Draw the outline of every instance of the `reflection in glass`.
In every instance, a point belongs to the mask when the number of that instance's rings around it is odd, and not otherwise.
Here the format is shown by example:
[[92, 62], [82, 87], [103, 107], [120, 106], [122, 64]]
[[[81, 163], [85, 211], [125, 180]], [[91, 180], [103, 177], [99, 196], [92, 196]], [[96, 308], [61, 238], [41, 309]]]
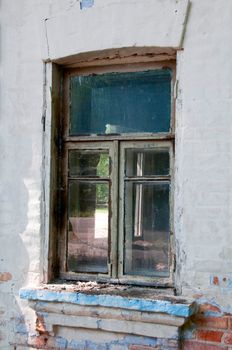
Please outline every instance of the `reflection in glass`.
[[109, 189], [108, 183], [79, 182], [73, 180], [69, 182], [69, 193], [68, 216], [69, 227], [68, 228], [68, 270], [75, 272], [90, 272], [108, 273], [108, 211]]
[[169, 149], [126, 149], [126, 176], [140, 176], [163, 175], [169, 175]]
[[148, 182], [144, 183], [133, 181], [125, 183], [125, 237], [124, 260], [125, 261], [124, 270], [125, 274], [145, 276], [160, 276], [165, 277], [169, 276], [169, 188], [169, 183]]
[[170, 126], [171, 102], [171, 79], [172, 73], [170, 69], [158, 69], [148, 71], [138, 72], [116, 73], [109, 73], [96, 75], [80, 76], [71, 77], [70, 92], [71, 99], [70, 110], [70, 120], [69, 131], [70, 135], [104, 134], [150, 132], [169, 132]]
[[109, 176], [109, 154], [105, 151], [85, 151], [69, 150], [69, 175], [72, 176], [76, 175], [77, 176]]

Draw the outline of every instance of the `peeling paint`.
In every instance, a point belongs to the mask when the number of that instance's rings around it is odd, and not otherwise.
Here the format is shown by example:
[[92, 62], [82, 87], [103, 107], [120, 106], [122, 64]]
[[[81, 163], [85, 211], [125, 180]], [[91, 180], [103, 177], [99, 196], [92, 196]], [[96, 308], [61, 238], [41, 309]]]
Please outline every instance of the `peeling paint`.
[[[39, 337], [32, 339], [32, 344], [38, 346], [46, 346], [46, 348], [65, 349], [73, 349], [86, 350], [84, 349], [93, 350], [126, 350], [130, 349], [131, 345], [141, 347], [155, 347], [165, 349], [169, 349], [169, 345], [172, 350], [179, 349], [179, 344], [178, 340], [158, 338], [154, 338], [135, 336], [124, 336], [120, 340], [108, 341], [98, 341], [94, 342], [90, 340], [73, 340], [69, 341], [63, 337], [57, 336], [52, 336], [47, 338]], [[100, 336], [99, 340], [102, 338]]]
[[68, 343], [69, 342], [65, 339], [61, 337], [56, 337], [55, 340], [55, 344], [57, 348], [66, 348]]
[[8, 272], [2, 272], [4, 273], [0, 273], [0, 283], [3, 282], [7, 282], [12, 279], [12, 274]]
[[22, 335], [24, 335], [28, 333], [27, 328], [25, 322], [25, 320], [23, 316], [22, 316], [15, 318], [15, 325], [14, 329], [16, 333], [18, 333]]
[[196, 307], [195, 303], [185, 304], [178, 302], [178, 298], [175, 302], [164, 300], [158, 300], [131, 298], [114, 295], [91, 295], [82, 293], [68, 292], [61, 292], [44, 290], [28, 289], [21, 289], [20, 293], [20, 297], [23, 299], [56, 302], [64, 302], [73, 304], [86, 305], [100, 306], [130, 309], [134, 310], [154, 312], [161, 313], [159, 312], [165, 313], [176, 316], [184, 317], [188, 317], [192, 315], [195, 311]]
[[[197, 293], [205, 296], [199, 302], [201, 315], [219, 317], [224, 313], [232, 312], [231, 299], [232, 273], [231, 197], [231, 152], [232, 140], [231, 136], [232, 82], [231, 73], [232, 61], [225, 59], [231, 52], [231, 23], [232, 1], [218, 1], [213, 2], [193, 0], [184, 42], [183, 38], [187, 16], [183, 9], [184, 0], [145, 0], [103, 0], [25, 1], [25, 7], [17, 0], [3, 0], [1, 4], [3, 24], [1, 62], [4, 72], [2, 84], [1, 113], [3, 117], [1, 179], [4, 194], [1, 198], [1, 251], [0, 288], [2, 286], [0, 315], [5, 322], [1, 324], [0, 339], [2, 348], [29, 349], [29, 345], [14, 346], [8, 345], [11, 339], [25, 340], [23, 324], [17, 324], [17, 317], [21, 315], [25, 317], [26, 326], [34, 331], [34, 313], [28, 310], [27, 303], [18, 300], [18, 289], [24, 285], [37, 286], [40, 278], [39, 260], [46, 273], [51, 260], [46, 248], [50, 242], [47, 235], [49, 227], [49, 197], [46, 192], [46, 201], [39, 206], [43, 199], [41, 180], [41, 168], [50, 169], [50, 141], [49, 132], [52, 102], [46, 93], [47, 110], [45, 144], [47, 158], [42, 161], [42, 129], [40, 124], [41, 110], [43, 103], [42, 85], [43, 77], [41, 58], [55, 60], [68, 65], [67, 56], [72, 64], [98, 65], [102, 55], [106, 62], [115, 49], [114, 58], [129, 49], [134, 52], [133, 61], [141, 60], [137, 53], [147, 52], [157, 58], [157, 48], [177, 49], [177, 77], [179, 84], [176, 103], [175, 184], [175, 237], [177, 244], [177, 271], [175, 277], [175, 287], [179, 294], [190, 296]], [[130, 299], [110, 296], [80, 297], [76, 302], [84, 305], [88, 298], [94, 305], [100, 300], [109, 303], [112, 298], [117, 305], [139, 310], [152, 305], [157, 311], [158, 306], [155, 302], [136, 300], [128, 306]], [[137, 344], [156, 347], [156, 343], [132, 339], [124, 339], [125, 344]], [[116, 342], [110, 345], [119, 346], [113, 350], [124, 350], [124, 343]], [[50, 174], [49, 170], [45, 173], [46, 187], [49, 182]], [[161, 51], [159, 56], [170, 58], [166, 52]], [[37, 345], [42, 348], [46, 342], [45, 338]], [[160, 309], [173, 307], [159, 303]], [[182, 41], [185, 50], [178, 50], [178, 46]], [[130, 58], [124, 55], [123, 60], [127, 64]], [[45, 223], [41, 222], [41, 216], [48, 218]], [[143, 54], [144, 62], [149, 58]], [[107, 49], [109, 54], [102, 54]], [[48, 80], [46, 92], [50, 85]], [[73, 343], [74, 349], [79, 347]], [[75, 304], [69, 304], [70, 309]]]
[[81, 0], [80, 3], [80, 8], [81, 10], [86, 8], [90, 8], [93, 7], [94, 3], [94, 0]]
[[217, 276], [213, 275], [211, 276], [210, 277], [210, 284], [216, 286], [223, 288], [227, 288], [231, 289], [232, 287], [232, 277], [231, 275], [227, 276], [229, 275]]

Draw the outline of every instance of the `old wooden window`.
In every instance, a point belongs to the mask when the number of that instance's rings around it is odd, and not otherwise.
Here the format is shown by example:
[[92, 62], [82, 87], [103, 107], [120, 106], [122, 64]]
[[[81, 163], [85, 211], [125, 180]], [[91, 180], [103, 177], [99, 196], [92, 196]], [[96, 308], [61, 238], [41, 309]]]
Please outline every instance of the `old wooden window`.
[[61, 172], [60, 183], [60, 219], [59, 245], [60, 277], [69, 280], [93, 280], [152, 285], [171, 285], [173, 265], [172, 248], [172, 183], [174, 127], [173, 116], [173, 104], [174, 64], [170, 63], [149, 64], [69, 69], [65, 71], [63, 80], [64, 92], [62, 123], [62, 153], [60, 165]]

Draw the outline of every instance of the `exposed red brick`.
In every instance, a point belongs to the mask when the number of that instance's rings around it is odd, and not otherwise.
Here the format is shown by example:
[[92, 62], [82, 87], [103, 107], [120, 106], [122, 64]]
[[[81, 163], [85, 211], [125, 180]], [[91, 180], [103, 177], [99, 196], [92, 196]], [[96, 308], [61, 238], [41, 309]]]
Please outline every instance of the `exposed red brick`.
[[228, 327], [228, 317], [205, 317], [202, 315], [197, 315], [197, 316], [193, 318], [193, 321], [196, 325], [198, 327], [212, 328], [219, 329], [227, 329]]
[[202, 313], [209, 311], [216, 312], [221, 312], [220, 308], [217, 307], [211, 304], [205, 303], [206, 304], [201, 304], [199, 307], [199, 312]]
[[231, 328], [232, 330], [232, 317], [229, 317], [228, 320], [228, 328]]
[[7, 272], [2, 272], [4, 273], [0, 273], [0, 282], [6, 282], [12, 279], [12, 277], [11, 273]]
[[224, 338], [224, 343], [227, 344], [232, 344], [232, 333], [225, 333]]
[[41, 349], [45, 348], [48, 340], [48, 337], [44, 335], [39, 335], [41, 336], [31, 338], [29, 341], [29, 345], [33, 346], [37, 348]]
[[36, 324], [36, 330], [41, 334], [47, 334], [46, 327], [45, 329], [44, 320], [43, 318], [40, 314], [38, 317], [37, 315]]
[[182, 345], [182, 350], [225, 350], [228, 348], [226, 348], [222, 345], [213, 345], [196, 341], [187, 340], [189, 341], [185, 341]]
[[197, 333], [197, 339], [206, 341], [215, 342], [221, 342], [222, 337], [224, 333], [221, 331], [203, 330], [198, 330]]
[[219, 285], [219, 278], [216, 276], [214, 276], [213, 279], [213, 284], [215, 285]]

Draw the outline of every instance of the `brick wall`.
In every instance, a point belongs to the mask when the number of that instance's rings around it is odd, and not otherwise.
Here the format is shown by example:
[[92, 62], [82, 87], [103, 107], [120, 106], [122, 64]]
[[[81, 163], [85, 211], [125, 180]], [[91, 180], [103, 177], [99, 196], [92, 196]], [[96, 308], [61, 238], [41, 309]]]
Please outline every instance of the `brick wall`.
[[209, 304], [201, 304], [197, 315], [193, 316], [189, 322], [183, 330], [183, 335], [182, 350], [220, 350], [224, 349], [228, 350], [232, 350], [232, 314], [223, 314], [219, 308], [213, 305]]
[[101, 343], [96, 340], [96, 342], [80, 342], [72, 340], [72, 342], [67, 341], [66, 339], [49, 333], [45, 327], [43, 317], [38, 316], [36, 324], [37, 335], [21, 338], [21, 346], [37, 349], [45, 349], [49, 350], [62, 349], [79, 349], [83, 350], [87, 349], [116, 350], [193, 350], [232, 350], [232, 314], [224, 314], [217, 306], [206, 303], [199, 306], [199, 310], [197, 314], [192, 317], [182, 330], [182, 340], [181, 344], [177, 339], [168, 339], [141, 337], [132, 336], [126, 340], [126, 339]]

